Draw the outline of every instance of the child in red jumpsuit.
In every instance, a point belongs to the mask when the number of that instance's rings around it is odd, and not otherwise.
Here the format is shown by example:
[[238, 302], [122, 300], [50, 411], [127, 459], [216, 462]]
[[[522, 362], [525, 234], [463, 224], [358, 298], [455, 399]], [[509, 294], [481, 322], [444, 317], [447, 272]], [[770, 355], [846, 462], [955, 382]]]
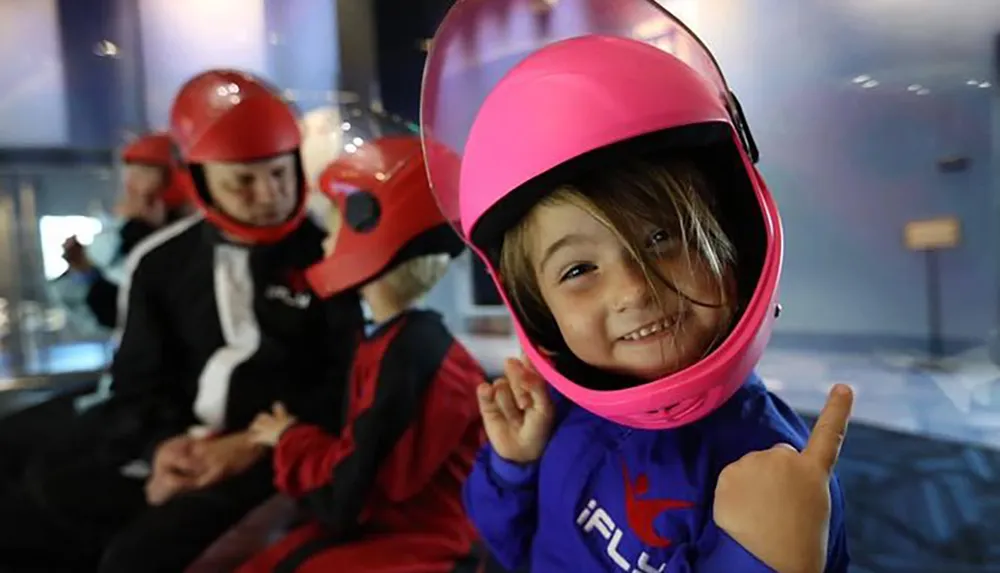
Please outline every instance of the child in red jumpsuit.
[[418, 137], [389, 137], [371, 142], [332, 163], [321, 176], [320, 187], [333, 203], [326, 258], [306, 274], [317, 295], [325, 298], [354, 288], [360, 292], [374, 322], [357, 344], [343, 406], [341, 435], [331, 435], [314, 426], [299, 423], [280, 403], [258, 417], [250, 428], [256, 442], [273, 447], [277, 488], [309, 510], [312, 519], [242, 566], [241, 573], [299, 571], [432, 573], [449, 571], [472, 553], [475, 534], [462, 508], [461, 490], [481, 442], [482, 428], [477, 408], [476, 387], [485, 380], [481, 368], [449, 333], [438, 314], [413, 307], [440, 278], [463, 245], [440, 213], [427, 184]]

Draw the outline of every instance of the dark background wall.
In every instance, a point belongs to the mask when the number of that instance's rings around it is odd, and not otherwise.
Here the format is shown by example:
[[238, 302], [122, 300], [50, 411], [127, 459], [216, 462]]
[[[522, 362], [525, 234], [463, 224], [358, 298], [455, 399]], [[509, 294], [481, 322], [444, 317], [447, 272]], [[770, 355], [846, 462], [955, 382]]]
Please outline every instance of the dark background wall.
[[413, 2], [404, 2], [400, 0], [375, 0], [379, 57], [378, 64], [378, 77], [382, 87], [382, 98], [386, 108], [414, 120], [419, 117], [419, 92], [426, 53], [423, 49], [423, 41], [432, 37], [437, 27], [452, 4], [453, 0], [420, 0]]

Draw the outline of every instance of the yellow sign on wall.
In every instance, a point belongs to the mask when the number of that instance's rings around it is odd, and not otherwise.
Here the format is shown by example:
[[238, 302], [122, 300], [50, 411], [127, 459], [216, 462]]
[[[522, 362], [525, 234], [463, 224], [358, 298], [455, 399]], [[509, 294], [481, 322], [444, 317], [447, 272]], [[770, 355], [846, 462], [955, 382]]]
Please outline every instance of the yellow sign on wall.
[[911, 221], [904, 226], [904, 241], [906, 248], [916, 251], [941, 250], [954, 248], [960, 245], [961, 239], [961, 225], [957, 217], [951, 216], [930, 219]]

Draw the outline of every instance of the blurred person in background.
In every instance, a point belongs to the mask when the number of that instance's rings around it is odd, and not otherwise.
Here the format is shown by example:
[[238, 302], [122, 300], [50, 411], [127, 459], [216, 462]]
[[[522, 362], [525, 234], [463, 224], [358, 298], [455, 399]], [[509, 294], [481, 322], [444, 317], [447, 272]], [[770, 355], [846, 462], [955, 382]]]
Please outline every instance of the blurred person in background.
[[171, 134], [190, 173], [194, 202], [203, 215], [181, 219], [152, 234], [129, 254], [120, 294], [122, 336], [112, 367], [112, 398], [79, 417], [65, 437], [42, 452], [27, 468], [23, 487], [10, 489], [0, 500], [0, 567], [105, 572], [180, 571], [244, 514], [274, 494], [271, 452], [250, 440], [245, 430], [256, 414], [281, 400], [304, 421], [335, 432], [337, 407], [351, 347], [347, 343], [363, 324], [356, 294], [348, 293], [321, 304], [309, 291], [303, 273], [321, 258], [325, 231], [305, 217], [306, 185], [299, 154], [301, 137], [294, 113], [274, 89], [246, 73], [216, 69], [196, 76], [180, 89], [171, 112]]
[[[47, 287], [53, 302], [65, 312], [66, 322], [62, 333], [73, 339], [106, 340], [108, 329], [114, 328], [117, 317], [118, 289], [123, 279], [125, 258], [137, 244], [158, 229], [193, 212], [191, 184], [186, 169], [176, 160], [171, 139], [167, 133], [152, 133], [138, 137], [122, 150], [122, 193], [115, 210], [118, 219], [95, 237], [93, 243], [84, 248], [74, 235], [65, 241], [63, 255], [68, 264], [68, 270], [49, 282]], [[27, 460], [50, 438], [49, 434], [59, 435], [63, 425], [71, 420], [77, 410], [88, 407], [106, 398], [110, 389], [110, 377], [105, 375], [99, 384], [99, 390], [93, 394], [54, 400], [9, 416], [0, 423], [0, 482], [20, 480]]]
[[165, 133], [152, 133], [137, 138], [123, 150], [123, 192], [115, 213], [119, 219], [119, 224], [95, 238], [94, 244], [87, 250], [75, 236], [69, 237], [63, 245], [63, 257], [69, 265], [68, 273], [53, 281], [66, 287], [56, 289], [60, 300], [72, 311], [80, 307], [70, 303], [82, 300], [98, 324], [109, 329], [116, 326], [118, 287], [123, 277], [125, 259], [137, 244], [158, 229], [192, 212], [189, 176], [175, 158], [170, 137]]

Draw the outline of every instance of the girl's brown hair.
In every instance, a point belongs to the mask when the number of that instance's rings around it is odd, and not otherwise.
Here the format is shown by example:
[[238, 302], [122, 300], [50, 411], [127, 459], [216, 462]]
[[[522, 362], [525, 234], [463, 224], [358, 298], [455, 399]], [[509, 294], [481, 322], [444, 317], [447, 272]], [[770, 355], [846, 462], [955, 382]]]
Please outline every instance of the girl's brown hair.
[[[709, 270], [716, 282], [723, 304], [735, 315], [736, 303], [727, 286], [727, 277], [736, 270], [736, 250], [717, 218], [713, 194], [701, 172], [692, 161], [676, 160], [661, 163], [633, 160], [601, 173], [593, 173], [558, 188], [542, 200], [539, 205], [570, 204], [582, 209], [604, 225], [620, 240], [645, 277], [653, 297], [662, 290], [654, 285], [663, 285], [677, 294], [681, 304], [720, 306], [695, 300], [678, 289], [674, 278], [663, 274], [656, 260], [665, 254], [649, 248], [647, 232], [650, 225], [666, 232], [676, 246], [670, 251], [685, 257], [694, 257]], [[543, 300], [532, 260], [532, 218], [530, 214], [505, 233], [499, 260], [499, 275], [527, 330], [545, 340], [551, 340], [554, 322]]]

